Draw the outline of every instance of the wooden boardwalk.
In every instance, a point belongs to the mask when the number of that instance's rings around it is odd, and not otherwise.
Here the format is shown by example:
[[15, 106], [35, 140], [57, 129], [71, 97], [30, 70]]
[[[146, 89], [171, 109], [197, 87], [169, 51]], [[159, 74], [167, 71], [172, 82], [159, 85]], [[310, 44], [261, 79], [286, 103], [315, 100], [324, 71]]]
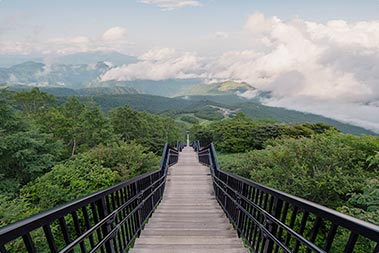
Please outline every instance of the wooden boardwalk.
[[180, 154], [178, 163], [170, 168], [167, 179], [165, 192], [162, 201], [137, 240], [134, 247], [130, 252], [135, 253], [145, 253], [149, 252], [166, 253], [185, 253], [189, 252], [210, 253], [220, 253], [224, 252], [235, 253], [244, 253], [249, 252], [244, 247], [223, 211], [215, 199], [212, 185], [212, 181], [209, 168], [200, 164], [195, 153], [192, 148], [186, 147]]

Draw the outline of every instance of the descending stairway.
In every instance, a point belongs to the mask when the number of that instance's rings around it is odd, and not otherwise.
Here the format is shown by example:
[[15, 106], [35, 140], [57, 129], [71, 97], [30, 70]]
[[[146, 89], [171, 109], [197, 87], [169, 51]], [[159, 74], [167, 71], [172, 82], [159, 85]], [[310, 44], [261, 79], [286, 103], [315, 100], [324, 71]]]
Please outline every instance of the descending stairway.
[[154, 213], [137, 240], [134, 247], [130, 252], [135, 253], [159, 252], [166, 253], [182, 253], [186, 252], [213, 253], [220, 253], [224, 252], [235, 253], [249, 252], [243, 246], [241, 241], [238, 237], [236, 232], [215, 199], [212, 185], [212, 181], [209, 168], [200, 164], [193, 149], [186, 146], [180, 155], [178, 163], [169, 169], [164, 196], [162, 201]]

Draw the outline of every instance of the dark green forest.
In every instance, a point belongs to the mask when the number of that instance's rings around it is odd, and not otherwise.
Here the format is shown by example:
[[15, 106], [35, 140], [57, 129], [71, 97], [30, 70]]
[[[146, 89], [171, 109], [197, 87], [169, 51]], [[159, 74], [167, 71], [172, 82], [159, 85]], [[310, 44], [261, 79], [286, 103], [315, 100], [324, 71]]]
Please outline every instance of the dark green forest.
[[130, 98], [130, 104], [116, 95], [111, 99], [111, 95], [91, 97], [55, 97], [36, 88], [29, 91], [12, 92], [2, 89], [0, 98], [0, 227], [44, 210], [105, 188], [132, 177], [157, 168], [164, 143], [168, 142], [174, 144], [185, 136], [185, 131], [190, 129], [192, 140], [199, 140], [203, 146], [214, 142], [222, 168], [271, 187], [296, 195], [379, 225], [379, 183], [378, 179], [379, 161], [379, 136], [360, 136], [341, 133], [336, 127], [323, 123], [287, 123], [261, 115], [257, 117], [238, 112], [225, 116], [217, 110], [218, 103], [200, 100], [192, 101], [178, 99], [162, 101], [159, 97], [152, 96], [150, 101], [146, 96], [136, 95]]
[[192, 127], [193, 139], [198, 139], [203, 146], [213, 142], [218, 152], [218, 157], [221, 168], [270, 187], [286, 192], [343, 212], [372, 223], [379, 224], [379, 136], [358, 136], [340, 133], [335, 127], [320, 123], [286, 124], [261, 121], [255, 121], [240, 112], [234, 118], [222, 121], [216, 121], [206, 126], [196, 125]]
[[67, 98], [63, 103], [52, 96], [35, 88], [31, 91], [15, 92], [1, 91], [0, 98], [0, 227], [33, 214], [110, 186], [127, 179], [154, 169], [158, 168], [162, 148], [166, 142], [175, 144], [178, 139], [183, 136], [173, 119], [133, 110], [128, 106], [117, 107], [104, 114], [100, 108], [92, 102], [81, 103], [76, 97]]

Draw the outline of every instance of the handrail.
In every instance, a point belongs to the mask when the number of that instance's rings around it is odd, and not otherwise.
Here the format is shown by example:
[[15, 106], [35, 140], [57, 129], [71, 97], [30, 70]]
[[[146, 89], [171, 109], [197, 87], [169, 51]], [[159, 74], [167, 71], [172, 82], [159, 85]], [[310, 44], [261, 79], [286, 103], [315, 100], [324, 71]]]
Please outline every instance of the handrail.
[[0, 252], [4, 253], [9, 252], [93, 252], [97, 250], [106, 253], [127, 251], [133, 241], [140, 233], [144, 224], [161, 200], [164, 191], [168, 167], [178, 162], [178, 151], [165, 143], [159, 170], [149, 172], [93, 194], [81, 198], [6, 226], [0, 229]]
[[179, 142], [178, 140], [176, 149], [178, 152], [182, 152], [182, 151], [184, 147], [185, 146], [183, 142]]
[[355, 252], [355, 250], [362, 250], [359, 252], [379, 252], [379, 226], [360, 220], [312, 202], [263, 185], [222, 170], [219, 167], [213, 143], [199, 150], [197, 144], [199, 161], [210, 167], [213, 180], [213, 185], [216, 197], [219, 203], [236, 228], [239, 234], [245, 241], [253, 252], [347, 252]]

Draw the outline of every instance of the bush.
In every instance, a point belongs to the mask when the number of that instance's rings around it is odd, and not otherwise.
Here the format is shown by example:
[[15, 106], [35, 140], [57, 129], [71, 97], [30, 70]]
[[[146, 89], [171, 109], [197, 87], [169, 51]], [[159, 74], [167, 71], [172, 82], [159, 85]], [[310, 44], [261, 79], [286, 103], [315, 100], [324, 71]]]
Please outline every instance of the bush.
[[230, 170], [243, 176], [249, 177], [253, 180], [266, 185], [307, 199], [334, 208], [342, 206], [348, 199], [350, 194], [362, 191], [366, 179], [375, 177], [375, 173], [369, 166], [366, 158], [376, 153], [379, 148], [379, 138], [369, 137], [359, 137], [347, 135], [335, 134], [314, 135], [312, 138], [302, 138], [296, 139], [292, 138], [269, 141], [265, 150], [256, 150], [243, 154], [239, 154], [220, 159], [220, 163], [224, 169]]

